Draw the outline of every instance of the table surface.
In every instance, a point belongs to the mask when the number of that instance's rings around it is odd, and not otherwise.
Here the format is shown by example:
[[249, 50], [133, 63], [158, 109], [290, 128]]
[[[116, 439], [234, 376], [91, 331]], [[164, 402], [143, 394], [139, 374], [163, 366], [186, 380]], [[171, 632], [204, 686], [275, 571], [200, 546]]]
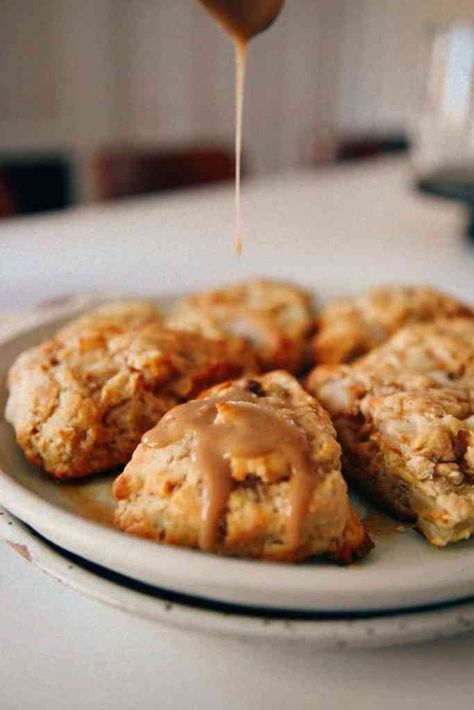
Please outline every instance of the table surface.
[[[25, 310], [38, 303], [78, 291], [104, 293], [161, 293], [182, 291], [256, 274], [293, 278], [328, 295], [385, 281], [430, 282], [474, 301], [474, 250], [462, 239], [463, 213], [458, 206], [417, 196], [411, 192], [409, 170], [403, 162], [384, 161], [318, 172], [301, 172], [245, 184], [246, 244], [240, 261], [232, 253], [232, 191], [225, 187], [74, 210], [60, 214], [4, 222], [0, 230], [0, 311]], [[0, 545], [0, 707], [4, 710], [99, 708], [230, 708], [358, 708], [418, 708], [422, 702], [433, 710], [457, 704], [460, 708], [471, 706], [473, 685], [471, 654], [474, 648], [474, 633], [443, 641], [384, 650], [329, 653], [285, 645], [252, 644], [233, 639], [206, 637], [153, 625], [82, 596], [45, 576], [5, 545]]]
[[0, 229], [0, 308], [29, 306], [40, 300], [78, 291], [148, 293], [177, 292], [224, 282], [255, 274], [291, 278], [330, 294], [388, 281], [430, 281], [464, 297], [473, 295], [474, 250], [462, 234], [466, 222], [462, 206], [413, 193], [409, 168], [403, 161], [377, 161], [345, 167], [299, 172], [244, 184], [244, 253], [239, 260], [233, 252], [233, 193], [231, 187], [206, 188], [159, 197], [139, 198], [105, 206], [99, 205], [48, 215], [4, 221]]

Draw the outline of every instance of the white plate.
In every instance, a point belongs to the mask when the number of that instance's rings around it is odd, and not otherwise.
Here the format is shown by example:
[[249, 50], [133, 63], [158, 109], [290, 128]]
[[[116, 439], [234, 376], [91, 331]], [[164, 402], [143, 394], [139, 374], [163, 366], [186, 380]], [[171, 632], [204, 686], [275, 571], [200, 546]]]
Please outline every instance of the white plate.
[[68, 556], [39, 537], [16, 519], [0, 509], [0, 536], [20, 555], [66, 585], [97, 600], [153, 622], [206, 633], [237, 636], [247, 640], [310, 644], [314, 648], [337, 649], [386, 646], [419, 641], [436, 640], [474, 629], [474, 602], [456, 604], [434, 610], [361, 618], [327, 619], [300, 619], [242, 613], [208, 605], [204, 606], [190, 598], [186, 603], [159, 589], [135, 589], [133, 581], [124, 578], [119, 581], [110, 579], [99, 569], [84, 565], [83, 561]]
[[[15, 442], [12, 429], [2, 418], [0, 425], [0, 503], [51, 541], [91, 561], [140, 581], [171, 590], [223, 602], [293, 610], [346, 611], [405, 609], [428, 604], [466, 598], [474, 593], [474, 541], [456, 544], [441, 551], [434, 548], [413, 531], [380, 539], [376, 548], [364, 562], [347, 568], [325, 562], [291, 565], [230, 559], [157, 544], [120, 533], [95, 521], [107, 518], [107, 507], [110, 496], [111, 477], [104, 477], [67, 485], [58, 484], [26, 462]], [[4, 381], [8, 367], [23, 349], [41, 341], [63, 322], [58, 320], [38, 326], [0, 346], [0, 383]], [[0, 412], [4, 407], [5, 393], [4, 383], [0, 396]]]

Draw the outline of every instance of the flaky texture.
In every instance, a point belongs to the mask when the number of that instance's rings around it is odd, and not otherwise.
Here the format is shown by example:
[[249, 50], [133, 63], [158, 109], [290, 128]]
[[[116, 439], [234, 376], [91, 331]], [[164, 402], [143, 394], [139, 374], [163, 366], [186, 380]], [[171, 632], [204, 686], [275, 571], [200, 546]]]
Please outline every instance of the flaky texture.
[[140, 316], [124, 320], [102, 313], [84, 315], [64, 328], [53, 338], [21, 354], [10, 370], [6, 417], [14, 426], [17, 440], [28, 459], [58, 478], [81, 477], [126, 463], [143, 434], [171, 407], [195, 395], [208, 386], [242, 373], [243, 369], [223, 345], [195, 334], [165, 330], [158, 324]]
[[[288, 418], [303, 431], [309, 443], [311, 462], [315, 477], [315, 486], [303, 524], [301, 543], [296, 549], [288, 544], [286, 527], [290, 501], [289, 490], [291, 475], [288, 462], [277, 452], [271, 451], [257, 458], [231, 457], [232, 490], [224, 513], [220, 521], [218, 538], [212, 551], [222, 554], [271, 560], [296, 561], [315, 555], [326, 554], [337, 560], [347, 562], [366, 553], [372, 545], [348, 499], [347, 488], [340, 471], [340, 449], [329, 417], [318, 403], [304, 392], [295, 379], [285, 372], [272, 372], [264, 376], [221, 385], [202, 394], [200, 398], [216, 397], [237, 386], [255, 394], [257, 403], [263, 399], [282, 416]], [[114, 490], [118, 503], [114, 522], [121, 530], [165, 543], [197, 548], [202, 521], [203, 483], [192, 459], [192, 437], [187, 434], [173, 443], [157, 448], [141, 443], [136, 450], [131, 461], [115, 482]], [[245, 422], [229, 401], [218, 409], [218, 417], [230, 417], [235, 428], [245, 427]]]
[[227, 338], [236, 348], [246, 352], [250, 348], [257, 356], [264, 369], [283, 368], [295, 373], [301, 368], [305, 353], [306, 339], [313, 327], [310, 300], [306, 293], [292, 284], [274, 281], [256, 279], [236, 284], [228, 287], [190, 295], [178, 300], [167, 319], [168, 327], [195, 331], [214, 339]]
[[147, 323], [162, 324], [162, 316], [157, 306], [149, 301], [133, 299], [122, 299], [104, 303], [88, 311], [67, 324], [58, 333], [58, 337], [66, 338], [86, 328], [113, 327], [135, 327]]
[[459, 316], [473, 316], [472, 309], [449, 296], [427, 286], [413, 287], [394, 287], [375, 288], [360, 296], [353, 298], [338, 299], [327, 304], [320, 313], [319, 330], [314, 339], [314, 359], [316, 363], [343, 363], [348, 362], [368, 352], [383, 342], [403, 326], [407, 324], [431, 321], [438, 318], [449, 318]]
[[428, 323], [408, 325], [401, 329], [385, 343], [353, 363], [354, 369], [375, 372], [396, 371], [411, 371], [432, 376], [442, 384], [450, 386], [458, 382], [462, 384], [474, 383], [474, 318], [455, 318], [451, 319], [441, 319]]
[[398, 372], [389, 369], [376, 371], [350, 366], [317, 367], [308, 381], [309, 390], [317, 396], [332, 416], [344, 454], [344, 471], [368, 496], [402, 518], [414, 520], [418, 528], [431, 543], [438, 546], [468, 538], [474, 530], [474, 390], [460, 380], [452, 388], [442, 384], [435, 378], [410, 371]]

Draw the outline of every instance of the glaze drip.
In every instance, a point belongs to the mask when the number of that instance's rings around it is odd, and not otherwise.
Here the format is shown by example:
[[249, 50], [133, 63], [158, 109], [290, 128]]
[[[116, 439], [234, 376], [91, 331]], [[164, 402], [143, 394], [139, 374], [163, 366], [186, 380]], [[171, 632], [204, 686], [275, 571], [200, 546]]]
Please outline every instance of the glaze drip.
[[203, 484], [203, 492], [201, 513], [200, 548], [207, 551], [214, 549], [218, 538], [219, 526], [227, 508], [229, 499], [236, 482], [232, 475], [231, 462], [233, 458], [253, 459], [276, 452], [287, 462], [289, 473], [289, 495], [286, 533], [288, 546], [293, 549], [302, 543], [303, 525], [318, 476], [311, 463], [309, 444], [305, 433], [285, 412], [284, 403], [272, 397], [261, 398], [242, 388], [235, 387], [218, 397], [189, 402], [178, 406], [167, 413], [154, 428], [145, 434], [142, 441], [147, 446], [160, 448], [171, 444], [188, 434], [192, 436], [191, 459]]

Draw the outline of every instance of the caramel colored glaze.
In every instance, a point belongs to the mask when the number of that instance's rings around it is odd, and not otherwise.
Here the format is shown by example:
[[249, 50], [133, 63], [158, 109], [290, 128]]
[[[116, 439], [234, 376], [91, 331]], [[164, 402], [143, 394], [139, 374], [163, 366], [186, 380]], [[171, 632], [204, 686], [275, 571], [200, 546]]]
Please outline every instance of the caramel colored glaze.
[[92, 491], [88, 491], [84, 484], [73, 485], [61, 484], [61, 494], [71, 505], [75, 513], [80, 516], [109, 527], [113, 527], [113, 518], [114, 508], [112, 503], [108, 504], [97, 500]]
[[234, 242], [237, 255], [242, 253], [242, 215], [240, 191], [241, 177], [241, 169], [243, 105], [246, 58], [248, 41], [253, 37], [268, 28], [270, 24], [274, 21], [281, 10], [284, 0], [201, 0], [201, 2], [235, 40], [236, 62], [236, 111], [235, 134], [235, 233]]
[[402, 524], [398, 521], [381, 512], [370, 512], [363, 520], [363, 524], [369, 535], [377, 540], [391, 538], [406, 531], [406, 526]]
[[236, 254], [240, 255], [242, 251], [242, 221], [241, 194], [241, 165], [242, 143], [243, 107], [247, 43], [242, 41], [236, 40], [235, 44], [236, 54], [236, 112], [235, 135], [235, 236], [234, 241]]
[[[300, 545], [303, 524], [318, 476], [311, 465], [308, 442], [305, 433], [292, 422], [280, 414], [264, 399], [236, 387], [221, 397], [192, 401], [176, 407], [165, 415], [155, 427], [144, 435], [141, 443], [151, 447], [164, 447], [176, 441], [188, 433], [192, 434], [192, 460], [204, 485], [201, 515], [200, 548], [209, 551], [215, 547], [220, 521], [225, 510], [234, 485], [229, 461], [234, 457], [254, 458], [279, 451], [291, 468], [290, 489], [290, 501], [287, 525], [288, 544], [293, 550]], [[231, 408], [239, 412], [238, 423], [230, 423], [218, 415], [227, 412]]]
[[240, 41], [245, 42], [269, 27], [278, 15], [284, 3], [284, 0], [199, 0], [233, 37]]

